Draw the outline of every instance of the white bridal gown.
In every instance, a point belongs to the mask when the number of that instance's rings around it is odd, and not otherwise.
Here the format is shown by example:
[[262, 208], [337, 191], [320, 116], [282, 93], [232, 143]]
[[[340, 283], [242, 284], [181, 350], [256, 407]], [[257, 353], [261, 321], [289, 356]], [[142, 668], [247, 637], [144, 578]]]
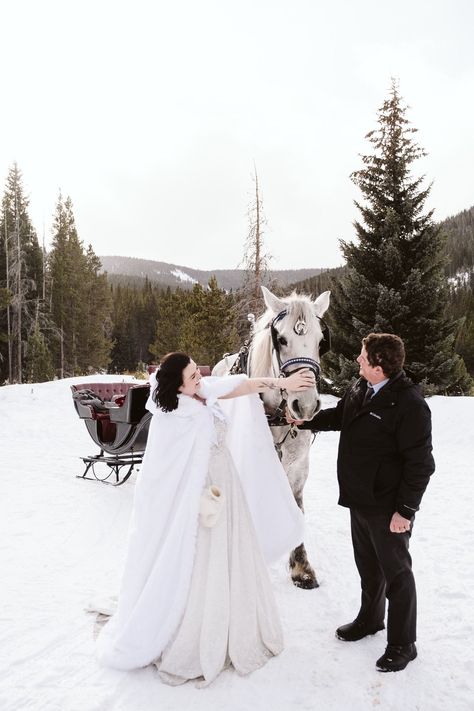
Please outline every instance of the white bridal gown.
[[230, 663], [239, 674], [246, 674], [260, 667], [272, 656], [280, 653], [283, 648], [283, 634], [269, 577], [239, 478], [228, 449], [225, 445], [225, 422], [216, 421], [217, 441], [212, 447], [210, 456], [208, 484], [218, 485], [224, 496], [221, 513], [215, 526], [209, 529], [199, 524], [194, 565], [189, 596], [183, 618], [175, 635], [164, 651], [161, 659], [156, 663], [163, 681], [172, 684], [180, 684], [189, 679], [204, 678], [202, 685], [209, 683]]
[[[245, 376], [203, 379], [201, 389], [207, 405], [186, 396], [179, 396], [179, 407], [171, 413], [163, 413], [150, 398], [147, 406], [153, 414], [144, 461], [137, 481], [123, 578], [116, 612], [100, 633], [97, 640], [98, 661], [104, 666], [128, 670], [155, 664], [163, 681], [176, 685], [194, 678], [206, 686], [229, 664], [239, 673], [246, 674], [260, 667], [283, 649], [283, 635], [266, 565], [286, 554], [303, 540], [303, 520], [275, 451], [261, 402], [257, 396], [248, 396], [217, 402], [217, 398], [232, 392]], [[218, 486], [223, 494], [220, 515], [214, 527], [206, 528], [200, 523], [199, 510], [202, 492], [211, 484]]]

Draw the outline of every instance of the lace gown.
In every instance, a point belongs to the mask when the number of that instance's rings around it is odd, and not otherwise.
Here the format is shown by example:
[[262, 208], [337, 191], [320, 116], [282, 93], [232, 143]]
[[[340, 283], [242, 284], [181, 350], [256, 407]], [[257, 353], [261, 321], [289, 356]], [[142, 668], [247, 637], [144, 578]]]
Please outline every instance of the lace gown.
[[214, 527], [208, 529], [199, 524], [190, 592], [183, 617], [175, 634], [156, 663], [162, 681], [174, 685], [181, 684], [188, 680], [197, 679], [202, 686], [211, 683], [226, 666], [232, 665], [239, 674], [247, 674], [262, 666], [271, 657], [280, 653], [283, 648], [283, 635], [267, 569], [259, 545], [243, 491], [229, 451], [224, 443], [226, 423], [216, 418], [217, 443], [212, 447], [207, 484], [217, 485], [223, 493], [222, 510]]

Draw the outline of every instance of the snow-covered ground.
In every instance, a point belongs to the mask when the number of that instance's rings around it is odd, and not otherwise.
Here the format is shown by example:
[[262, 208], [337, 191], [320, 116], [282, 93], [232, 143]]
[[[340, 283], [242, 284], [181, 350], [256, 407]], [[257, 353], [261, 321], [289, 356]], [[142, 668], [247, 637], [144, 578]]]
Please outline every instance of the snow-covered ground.
[[284, 561], [272, 568], [272, 577], [285, 629], [286, 651], [246, 679], [226, 670], [208, 689], [198, 689], [191, 683], [175, 689], [162, 684], [152, 668], [126, 673], [99, 668], [94, 659], [93, 617], [82, 610], [95, 593], [117, 591], [135, 479], [118, 488], [74, 478], [83, 471], [79, 456], [97, 452], [74, 409], [67, 380], [53, 383], [0, 387], [0, 425], [2, 472], [0, 483], [0, 711], [159, 711], [192, 709], [267, 710], [305, 709], [365, 711], [369, 709], [416, 711], [462, 711], [474, 708], [474, 520], [472, 498], [474, 471], [474, 398], [431, 398], [437, 468], [417, 517], [412, 545], [419, 600], [418, 658], [399, 674], [380, 674], [373, 664], [386, 647], [383, 632], [354, 644], [335, 640], [334, 628], [354, 618], [359, 602], [358, 579], [352, 559], [348, 511], [338, 506], [335, 467], [338, 434], [319, 434], [312, 450], [311, 471], [306, 490], [307, 546], [322, 586], [313, 592], [295, 589], [289, 581]]

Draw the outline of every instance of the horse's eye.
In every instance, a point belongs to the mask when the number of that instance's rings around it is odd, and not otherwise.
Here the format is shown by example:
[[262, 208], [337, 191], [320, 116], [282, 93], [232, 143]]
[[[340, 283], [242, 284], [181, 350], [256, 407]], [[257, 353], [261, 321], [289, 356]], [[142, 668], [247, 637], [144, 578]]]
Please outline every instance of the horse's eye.
[[287, 339], [283, 336], [279, 336], [278, 339], [279, 344], [283, 346], [285, 346], [288, 344]]

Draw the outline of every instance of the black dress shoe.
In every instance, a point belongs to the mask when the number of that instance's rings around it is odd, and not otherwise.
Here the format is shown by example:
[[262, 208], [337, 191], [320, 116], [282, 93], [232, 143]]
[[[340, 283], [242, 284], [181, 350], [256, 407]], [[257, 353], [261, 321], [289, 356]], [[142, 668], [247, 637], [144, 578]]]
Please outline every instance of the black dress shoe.
[[379, 631], [384, 629], [384, 624], [378, 625], [370, 625], [361, 621], [356, 620], [338, 628], [335, 633], [337, 638], [344, 641], [357, 641], [369, 635], [372, 635]]
[[393, 645], [388, 645], [384, 654], [376, 661], [376, 667], [378, 671], [387, 672], [394, 672], [402, 670], [407, 666], [409, 662], [415, 659], [417, 655], [416, 645], [413, 643], [401, 646]]

